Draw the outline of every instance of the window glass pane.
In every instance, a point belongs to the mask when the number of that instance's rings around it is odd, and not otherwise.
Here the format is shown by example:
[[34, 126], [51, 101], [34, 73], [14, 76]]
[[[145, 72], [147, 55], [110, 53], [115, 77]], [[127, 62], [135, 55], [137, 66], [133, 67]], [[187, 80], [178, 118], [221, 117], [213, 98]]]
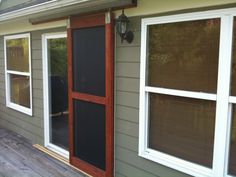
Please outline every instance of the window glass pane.
[[213, 153], [213, 149], [215, 117], [215, 111], [216, 107], [215, 102], [202, 100], [171, 96], [155, 94], [150, 94], [150, 106], [149, 117], [150, 117], [149, 124], [149, 147], [156, 150], [199, 164], [208, 167], [212, 167]]
[[232, 127], [231, 131], [230, 148], [229, 165], [229, 174], [232, 175], [236, 176], [236, 105], [233, 106]]
[[100, 27], [86, 28], [82, 29], [78, 29], [73, 31], [73, 87], [74, 91], [101, 96], [105, 96], [105, 26]]
[[[229, 159], [229, 163], [228, 172], [231, 176], [232, 175], [236, 176], [236, 105], [233, 105], [232, 122], [231, 133], [230, 146]], [[234, 17], [234, 21], [233, 36], [233, 41], [232, 58], [232, 68], [231, 85], [231, 94], [232, 96], [236, 96], [236, 17]]]
[[7, 64], [7, 70], [11, 70], [23, 72], [29, 72], [29, 47], [28, 38], [21, 38], [17, 39], [12, 39], [6, 40]]
[[29, 77], [27, 76], [22, 76], [18, 75], [10, 74], [10, 101], [14, 103], [25, 107], [30, 108], [30, 86]]
[[236, 96], [236, 17], [234, 17], [234, 21], [233, 36], [233, 48], [232, 52], [233, 50], [232, 55], [232, 70], [231, 85], [231, 95]]
[[103, 105], [96, 104], [83, 101], [74, 100], [74, 142], [75, 156], [101, 169], [106, 170], [106, 162], [105, 158], [106, 158], [105, 152], [106, 152], [105, 146], [106, 142], [105, 135], [105, 106]]
[[220, 19], [211, 19], [207, 20], [203, 20], [162, 24], [150, 25], [148, 28], [148, 49], [147, 53], [148, 59], [148, 80], [147, 85], [152, 86], [192, 91], [216, 93], [217, 87], [218, 62], [219, 50], [220, 24]]

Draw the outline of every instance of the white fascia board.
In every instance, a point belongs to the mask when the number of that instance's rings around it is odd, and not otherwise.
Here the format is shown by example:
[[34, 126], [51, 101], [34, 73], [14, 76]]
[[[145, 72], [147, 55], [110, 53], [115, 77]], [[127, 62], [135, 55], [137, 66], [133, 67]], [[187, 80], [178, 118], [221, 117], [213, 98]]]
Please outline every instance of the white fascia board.
[[68, 6], [78, 4], [76, 5], [81, 4], [81, 6], [89, 7], [87, 6], [90, 5], [98, 5], [106, 2], [110, 2], [112, 0], [54, 0], [47, 2], [32, 6], [24, 8], [6, 13], [0, 15], [0, 22], [17, 18], [25, 16], [42, 12], [51, 10]]

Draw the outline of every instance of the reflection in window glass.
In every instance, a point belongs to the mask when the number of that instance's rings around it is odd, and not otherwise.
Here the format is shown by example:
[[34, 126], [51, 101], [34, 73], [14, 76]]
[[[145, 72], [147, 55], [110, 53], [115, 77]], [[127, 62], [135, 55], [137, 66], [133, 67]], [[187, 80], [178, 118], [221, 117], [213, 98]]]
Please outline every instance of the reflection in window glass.
[[10, 96], [11, 102], [12, 102], [19, 105], [29, 108], [30, 108], [30, 86], [29, 77], [27, 76], [22, 76], [18, 75], [10, 74], [10, 92], [11, 98]]
[[49, 93], [49, 104], [50, 126], [50, 142], [64, 149], [68, 150], [69, 146], [68, 133], [69, 132], [68, 125], [68, 116], [69, 118], [68, 109], [68, 95], [67, 66], [68, 68], [67, 61], [67, 44], [66, 46], [67, 41], [65, 37], [63, 38], [55, 38], [47, 40], [48, 67], [48, 78], [49, 84], [48, 82], [49, 89], [48, 87]]
[[234, 104], [233, 109], [233, 115], [231, 134], [230, 144], [230, 148], [229, 165], [229, 174], [231, 175], [235, 175], [236, 177], [236, 107]]
[[209, 167], [212, 167], [213, 153], [215, 118], [215, 102], [211, 101], [193, 99], [189, 98], [178, 97], [155, 94], [150, 94], [149, 127], [149, 147], [156, 150], [193, 162], [202, 165]]
[[148, 27], [148, 84], [150, 86], [167, 88], [193, 91], [198, 91], [216, 93], [218, 68], [219, 45], [220, 31], [220, 19], [212, 19], [208, 20], [203, 20], [183, 22], [164, 24], [149, 25]]
[[10, 70], [25, 72], [29, 72], [29, 45], [28, 38], [21, 38], [17, 39], [10, 39], [6, 41], [7, 59], [7, 69]]
[[[231, 175], [232, 175], [236, 176], [236, 105], [233, 105], [232, 121], [231, 132], [230, 146], [229, 161], [228, 173]], [[233, 47], [232, 58], [232, 64], [231, 87], [231, 94], [232, 96], [236, 96], [236, 51], [235, 53], [236, 49], [236, 19], [234, 16], [234, 21], [233, 38]]]
[[31, 88], [31, 81], [30, 60], [31, 60], [30, 53], [30, 34], [23, 34], [19, 35], [7, 36], [4, 38], [5, 40], [6, 72], [7, 77], [6, 84], [7, 88], [6, 93], [7, 106], [12, 108], [30, 115], [32, 115], [32, 109], [31, 105], [32, 101]]
[[231, 94], [232, 96], [236, 96], [236, 51], [235, 53], [236, 49], [236, 25], [235, 27], [236, 23], [236, 18], [235, 16], [234, 21], [233, 37], [233, 48], [232, 52], [233, 50], [232, 55], [232, 70], [231, 85]]

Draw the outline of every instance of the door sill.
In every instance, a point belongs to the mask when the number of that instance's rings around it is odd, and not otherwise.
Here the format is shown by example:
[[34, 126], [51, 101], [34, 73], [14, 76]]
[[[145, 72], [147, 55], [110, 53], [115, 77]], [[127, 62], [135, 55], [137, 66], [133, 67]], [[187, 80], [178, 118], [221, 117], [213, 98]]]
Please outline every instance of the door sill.
[[38, 144], [34, 144], [33, 147], [37, 148], [39, 150], [53, 157], [54, 158], [55, 158], [63, 162], [64, 163], [69, 163], [69, 158], [65, 157], [65, 155], [63, 155], [60, 153], [56, 152], [50, 148], [46, 147], [44, 147]]
[[77, 168], [69, 163], [69, 158], [67, 158], [46, 147], [44, 147], [38, 144], [35, 144], [32, 146], [39, 150], [45, 153], [58, 160], [74, 169], [80, 172], [88, 177], [92, 177], [92, 176], [81, 170]]
[[50, 149], [48, 150], [52, 151], [57, 154], [67, 159], [69, 159], [69, 151], [66, 150], [60, 147], [50, 143], [46, 145], [45, 148]]

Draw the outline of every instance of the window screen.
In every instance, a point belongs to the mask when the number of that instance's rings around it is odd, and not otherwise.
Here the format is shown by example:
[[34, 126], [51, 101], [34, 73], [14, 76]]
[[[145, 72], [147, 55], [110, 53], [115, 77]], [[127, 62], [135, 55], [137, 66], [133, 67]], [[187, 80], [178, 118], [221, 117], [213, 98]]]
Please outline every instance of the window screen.
[[105, 146], [106, 142], [105, 137], [105, 106], [103, 105], [96, 104], [83, 101], [74, 100], [73, 102], [74, 106], [74, 132], [75, 156], [99, 168], [104, 170], [106, 169], [105, 160]]
[[86, 28], [73, 30], [73, 90], [77, 92], [92, 94], [98, 96], [105, 96], [105, 26], [100, 26], [102, 27]]

